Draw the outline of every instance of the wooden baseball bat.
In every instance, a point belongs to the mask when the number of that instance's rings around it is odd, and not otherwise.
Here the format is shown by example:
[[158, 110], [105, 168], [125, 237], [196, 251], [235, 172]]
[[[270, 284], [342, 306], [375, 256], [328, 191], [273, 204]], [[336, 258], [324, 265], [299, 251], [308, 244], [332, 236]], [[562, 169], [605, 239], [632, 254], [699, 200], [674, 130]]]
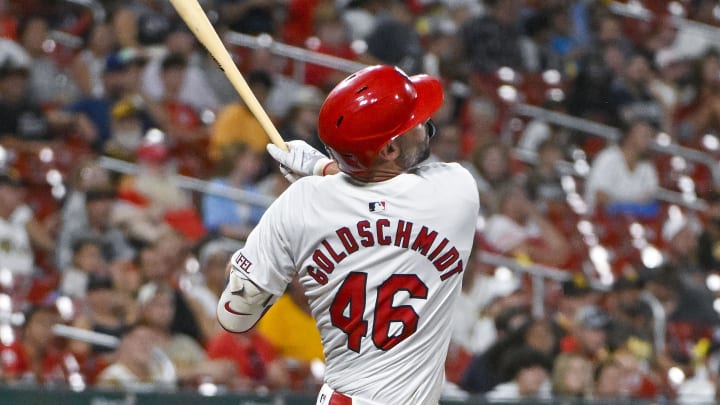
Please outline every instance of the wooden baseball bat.
[[267, 114], [253, 93], [232, 59], [206, 14], [197, 0], [170, 0], [170, 2], [198, 40], [202, 43], [223, 71], [242, 99], [257, 119], [273, 143], [280, 148], [287, 151], [287, 146]]

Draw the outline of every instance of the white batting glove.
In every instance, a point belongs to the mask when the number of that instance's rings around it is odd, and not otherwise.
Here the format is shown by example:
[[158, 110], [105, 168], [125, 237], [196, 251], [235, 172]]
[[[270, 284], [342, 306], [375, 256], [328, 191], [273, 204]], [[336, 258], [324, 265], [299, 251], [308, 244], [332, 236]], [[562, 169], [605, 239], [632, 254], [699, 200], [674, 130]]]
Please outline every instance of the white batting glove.
[[284, 151], [273, 144], [268, 144], [266, 148], [268, 152], [274, 159], [280, 163], [280, 169], [287, 179], [292, 182], [303, 176], [316, 175], [322, 176], [325, 170], [333, 161], [323, 154], [302, 140], [294, 140], [286, 143], [288, 147], [289, 151]]
[[281, 166], [280, 164], [279, 169], [282, 175], [291, 183], [293, 183], [298, 180], [301, 176], [300, 176], [289, 170], [289, 169], [282, 165]]

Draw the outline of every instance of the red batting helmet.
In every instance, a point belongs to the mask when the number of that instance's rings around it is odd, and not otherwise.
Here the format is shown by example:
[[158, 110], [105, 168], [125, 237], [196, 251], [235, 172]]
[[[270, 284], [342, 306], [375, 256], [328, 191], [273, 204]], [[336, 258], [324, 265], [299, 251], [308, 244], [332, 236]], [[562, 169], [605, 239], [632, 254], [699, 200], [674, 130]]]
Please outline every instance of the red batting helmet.
[[351, 75], [336, 86], [328, 95], [320, 110], [318, 127], [319, 137], [332, 153], [342, 171], [349, 174], [359, 174], [366, 171], [381, 148], [398, 136], [423, 123], [442, 105], [443, 93], [440, 82], [433, 77], [426, 75], [408, 76], [395, 66], [379, 65], [365, 68]]

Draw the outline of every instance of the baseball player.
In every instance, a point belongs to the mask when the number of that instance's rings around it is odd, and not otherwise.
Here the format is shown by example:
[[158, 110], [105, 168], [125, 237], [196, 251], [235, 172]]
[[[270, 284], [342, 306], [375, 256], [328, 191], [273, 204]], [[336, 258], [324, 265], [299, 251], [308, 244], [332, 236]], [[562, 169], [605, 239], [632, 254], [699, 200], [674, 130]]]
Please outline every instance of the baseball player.
[[249, 330], [285, 289], [295, 273], [299, 275], [323, 341], [327, 371], [317, 404], [327, 405], [360, 404], [438, 404], [444, 377], [444, 363], [451, 333], [452, 312], [473, 240], [479, 203], [476, 185], [470, 174], [457, 163], [435, 163], [419, 165], [429, 155], [429, 140], [436, 130], [429, 117], [442, 105], [443, 95], [439, 80], [426, 75], [409, 76], [393, 66], [372, 66], [349, 76], [328, 95], [319, 112], [319, 135], [332, 159], [328, 158], [302, 141], [289, 141], [289, 153], [269, 144], [268, 150], [292, 177], [301, 177], [272, 204], [248, 238], [246, 245], [231, 257], [229, 282], [218, 303], [218, 320], [228, 331], [241, 332]]

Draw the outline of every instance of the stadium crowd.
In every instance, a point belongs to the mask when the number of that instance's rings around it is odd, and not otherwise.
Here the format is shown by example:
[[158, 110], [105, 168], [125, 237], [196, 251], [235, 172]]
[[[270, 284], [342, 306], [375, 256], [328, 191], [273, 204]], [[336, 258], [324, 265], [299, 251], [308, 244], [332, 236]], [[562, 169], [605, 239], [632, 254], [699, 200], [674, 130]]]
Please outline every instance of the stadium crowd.
[[[447, 100], [434, 118], [440, 135], [432, 141], [432, 160], [461, 162], [475, 176], [481, 200], [475, 255], [466, 270], [446, 367], [448, 396], [483, 395], [490, 399], [553, 398], [680, 398], [714, 402], [720, 395], [720, 179], [714, 176], [720, 152], [720, 50], [709, 40], [720, 32], [720, 5], [710, 0], [648, 0], [624, 2], [573, 0], [205, 0], [201, 2], [221, 33], [267, 34], [279, 42], [366, 64], [391, 63], [410, 73], [425, 72], [442, 78]], [[297, 282], [250, 333], [233, 335], [219, 328], [214, 309], [225, 282], [225, 264], [263, 214], [262, 196], [277, 196], [289, 185], [265, 151], [266, 134], [211, 59], [165, 0], [79, 2], [60, 0], [0, 0], [0, 380], [5, 384], [43, 384], [81, 389], [90, 385], [135, 390], [198, 388], [211, 384], [229, 391], [288, 390], [315, 392], [322, 382], [322, 345]], [[226, 43], [251, 88], [286, 140], [301, 139], [322, 150], [315, 123], [324, 95], [348, 73], [281, 57], [262, 47], [255, 49]], [[486, 252], [511, 258], [521, 266], [540, 265], [562, 270], [563, 280], [532, 281], [532, 277], [488, 262]], [[183, 187], [178, 175], [207, 181], [205, 193]], [[542, 115], [522, 115], [520, 105], [542, 107]], [[221, 191], [240, 189], [247, 198], [240, 202]], [[597, 128], [617, 128], [612, 139], [598, 134]], [[533, 300], [533, 290], [543, 287], [542, 306]], [[118, 171], [121, 162], [134, 164], [132, 171]]]

